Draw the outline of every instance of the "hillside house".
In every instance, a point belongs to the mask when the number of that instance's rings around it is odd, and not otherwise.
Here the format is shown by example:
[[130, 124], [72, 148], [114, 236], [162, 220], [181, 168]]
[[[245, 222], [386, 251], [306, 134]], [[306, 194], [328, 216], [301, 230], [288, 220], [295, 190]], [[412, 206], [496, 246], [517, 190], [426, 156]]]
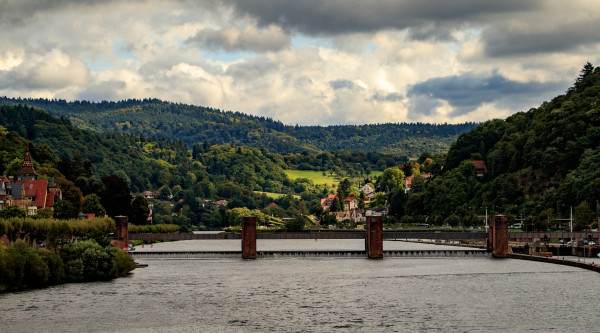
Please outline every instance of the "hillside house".
[[347, 211], [351, 211], [359, 208], [358, 207], [359, 202], [357, 198], [353, 197], [349, 197], [344, 200], [344, 210]]
[[[411, 189], [413, 180], [416, 175], [412, 175], [405, 178], [405, 194], [409, 193]], [[429, 179], [431, 176], [431, 174], [421, 174], [420, 176], [425, 179]]]
[[337, 195], [336, 195], [330, 194], [332, 195], [328, 195], [328, 197], [324, 198], [321, 199], [321, 206], [325, 211], [329, 210], [329, 208], [333, 202], [334, 199], [337, 198]]
[[0, 176], [0, 211], [9, 206], [16, 206], [26, 211], [28, 216], [37, 215], [37, 209], [47, 208], [52, 208], [56, 200], [62, 199], [62, 194], [59, 187], [55, 184], [54, 179], [49, 180], [45, 179], [38, 180], [31, 159], [30, 153], [26, 152], [22, 166], [17, 176], [16, 182], [13, 177]]
[[472, 160], [471, 162], [475, 165], [476, 173], [477, 177], [483, 177], [483, 176], [487, 171], [487, 167], [485, 161], [481, 160]]
[[373, 198], [375, 194], [375, 190], [368, 184], [365, 184], [364, 186], [359, 189], [359, 193], [363, 193], [365, 194], [365, 198], [370, 199], [372, 199]]

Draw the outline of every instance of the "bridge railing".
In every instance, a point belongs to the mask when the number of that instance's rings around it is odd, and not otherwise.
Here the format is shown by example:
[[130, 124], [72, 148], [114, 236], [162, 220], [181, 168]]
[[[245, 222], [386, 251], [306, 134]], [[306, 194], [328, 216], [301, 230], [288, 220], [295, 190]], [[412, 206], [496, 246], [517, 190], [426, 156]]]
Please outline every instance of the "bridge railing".
[[[430, 239], [437, 240], [484, 239], [488, 237], [487, 233], [478, 231], [383, 231], [383, 239]], [[257, 239], [365, 239], [365, 231], [307, 231], [305, 232], [288, 232], [266, 233], [257, 233]], [[213, 240], [236, 239], [241, 239], [241, 234], [231, 233], [203, 234], [179, 233], [162, 233], [158, 234], [146, 233], [129, 233], [129, 240], [157, 241], [176, 240]]]

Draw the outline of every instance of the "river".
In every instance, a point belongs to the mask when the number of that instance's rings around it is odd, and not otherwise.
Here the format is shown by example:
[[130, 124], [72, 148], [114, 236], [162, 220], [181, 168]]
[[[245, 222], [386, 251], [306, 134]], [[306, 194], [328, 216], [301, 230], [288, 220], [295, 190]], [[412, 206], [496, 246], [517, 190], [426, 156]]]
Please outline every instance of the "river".
[[[476, 332], [503, 331], [565, 331], [596, 332], [600, 328], [599, 299], [600, 274], [572, 267], [512, 259], [468, 258], [388, 258], [381, 260], [330, 258], [287, 258], [246, 260], [232, 258], [212, 259], [143, 259], [149, 267], [137, 269], [130, 276], [107, 282], [62, 285], [36, 290], [0, 295], [0, 332], [9, 332], [263, 332], [267, 331], [286, 332], [405, 332], [409, 331]], [[258, 240], [257, 250], [286, 249], [360, 249], [364, 240], [291, 240], [268, 242]], [[240, 250], [240, 241], [190, 241], [155, 244], [151, 250]], [[385, 241], [384, 249], [425, 249], [433, 245]]]

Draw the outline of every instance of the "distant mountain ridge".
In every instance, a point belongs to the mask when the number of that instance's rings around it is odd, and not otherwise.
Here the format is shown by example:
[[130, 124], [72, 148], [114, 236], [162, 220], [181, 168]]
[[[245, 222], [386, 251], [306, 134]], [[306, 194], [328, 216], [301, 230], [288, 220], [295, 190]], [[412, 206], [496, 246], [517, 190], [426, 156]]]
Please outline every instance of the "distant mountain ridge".
[[376, 152], [413, 157], [419, 156], [422, 152], [437, 153], [445, 153], [460, 134], [470, 131], [478, 123], [442, 124], [414, 123], [320, 126], [290, 126], [269, 118], [248, 115], [240, 112], [224, 111], [206, 107], [166, 102], [156, 99], [93, 102], [83, 101], [69, 102], [62, 100], [8, 98], [0, 97], [0, 104], [9, 105], [21, 104], [39, 108], [70, 121], [76, 127], [98, 133], [129, 133], [142, 134], [146, 136], [181, 140], [190, 147], [197, 143], [206, 142], [263, 148], [280, 154], [306, 152], [335, 151], [345, 149], [351, 151]]

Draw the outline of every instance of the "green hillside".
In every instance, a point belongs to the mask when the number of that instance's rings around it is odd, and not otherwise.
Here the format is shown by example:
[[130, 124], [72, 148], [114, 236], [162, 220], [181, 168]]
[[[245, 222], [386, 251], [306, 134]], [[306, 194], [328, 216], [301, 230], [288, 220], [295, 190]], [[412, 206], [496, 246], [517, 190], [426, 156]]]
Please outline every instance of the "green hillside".
[[155, 204], [156, 222], [204, 226], [208, 228], [219, 228], [233, 223], [214, 202], [226, 199], [229, 203], [227, 208], [246, 207], [250, 209], [262, 209], [274, 201], [278, 206], [277, 212], [269, 212], [280, 217], [297, 215], [300, 208], [300, 197], [305, 203], [304, 207], [320, 207], [318, 198], [332, 190], [332, 183], [321, 184], [307, 178], [291, 178], [285, 173], [292, 169], [312, 170], [319, 173], [326, 172], [358, 178], [373, 176], [382, 167], [404, 163], [405, 158], [379, 153], [367, 153], [342, 151], [313, 154], [303, 153], [282, 155], [258, 148], [204, 143], [194, 145], [191, 152], [182, 141], [148, 138], [138, 134], [114, 133], [99, 134], [76, 128], [68, 120], [59, 118], [39, 109], [21, 105], [12, 106], [0, 105], [0, 175], [15, 176], [20, 169], [25, 151], [30, 150], [36, 170], [42, 177], [61, 179], [61, 186], [68, 194], [76, 210], [81, 204], [81, 197], [92, 194], [106, 195], [100, 178], [113, 174], [123, 179], [134, 194], [150, 189], [156, 193], [158, 200], [169, 200], [175, 205]]
[[13, 99], [4, 97], [0, 99], [0, 104], [11, 105], [23, 104], [42, 109], [60, 117], [67, 119], [76, 127], [98, 133], [125, 133], [142, 134], [147, 137], [157, 137], [183, 141], [190, 147], [197, 143], [209, 142], [261, 148], [283, 154], [290, 153], [346, 150], [366, 152], [380, 152], [402, 156], [415, 157], [426, 151], [432, 153], [444, 153], [457, 136], [473, 128], [476, 123], [468, 123], [455, 125], [445, 124], [406, 123], [351, 126], [289, 126], [272, 119], [247, 115], [239, 112], [223, 111], [211, 108], [165, 102], [155, 99], [133, 100], [94, 103], [85, 101], [67, 102], [63, 100], [31, 99]]
[[[544, 103], [537, 108], [515, 114], [505, 120], [491, 120], [460, 136], [450, 149], [445, 160], [443, 172], [429, 182], [425, 188], [417, 192], [412, 192], [408, 199], [410, 205], [409, 212], [417, 215], [426, 213], [447, 217], [453, 214], [460, 215], [483, 214], [487, 208], [488, 212], [508, 214], [512, 218], [531, 216], [544, 216], [548, 222], [558, 218], [568, 218], [571, 206], [575, 212], [587, 210], [592, 213], [587, 219], [579, 218], [579, 228], [592, 223], [600, 198], [600, 68], [595, 68], [588, 62], [572, 87], [564, 94]], [[481, 178], [475, 176], [475, 167], [468, 160], [485, 160], [488, 172]]]

